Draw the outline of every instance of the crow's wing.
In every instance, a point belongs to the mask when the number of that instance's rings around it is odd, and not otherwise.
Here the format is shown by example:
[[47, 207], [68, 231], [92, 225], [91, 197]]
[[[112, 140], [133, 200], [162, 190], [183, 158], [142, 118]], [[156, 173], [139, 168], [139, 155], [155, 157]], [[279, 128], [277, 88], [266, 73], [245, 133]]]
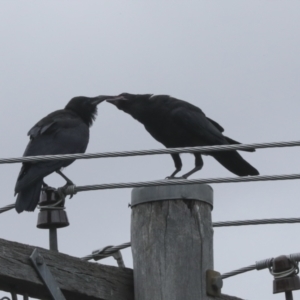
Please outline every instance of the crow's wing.
[[[29, 132], [30, 137], [31, 139], [25, 151], [24, 156], [48, 155], [63, 154], [84, 153], [87, 147], [89, 139], [89, 127], [78, 117], [66, 112], [64, 113], [59, 110], [59, 113], [49, 115], [36, 124]], [[15, 191], [18, 192], [55, 171], [72, 163], [75, 160], [67, 160], [63, 161], [51, 161], [31, 163], [24, 163], [16, 183]]]
[[50, 120], [52, 121], [41, 126], [35, 126], [29, 131], [30, 135], [30, 140], [24, 153], [24, 156], [47, 155], [63, 154], [76, 153], [81, 153], [85, 151], [89, 140], [89, 130], [87, 125], [78, 118], [57, 118], [54, 120]]
[[[63, 110], [58, 110], [43, 118], [30, 129], [27, 135], [30, 136], [30, 139], [33, 139], [41, 135], [47, 131], [48, 131], [49, 134], [51, 131], [51, 126], [57, 124], [63, 120], [65, 118], [67, 119], [72, 118], [72, 114]], [[75, 117], [74, 115], [73, 118]]]
[[219, 124], [215, 121], [211, 119], [206, 117], [208, 121], [209, 120], [220, 132], [224, 132], [224, 128]]
[[217, 145], [228, 144], [221, 132], [220, 127], [223, 129], [220, 125], [215, 122], [211, 122], [200, 109], [198, 110], [189, 109], [186, 107], [178, 107], [171, 112], [173, 121], [190, 133], [194, 134], [199, 140], [199, 141], [205, 145]]

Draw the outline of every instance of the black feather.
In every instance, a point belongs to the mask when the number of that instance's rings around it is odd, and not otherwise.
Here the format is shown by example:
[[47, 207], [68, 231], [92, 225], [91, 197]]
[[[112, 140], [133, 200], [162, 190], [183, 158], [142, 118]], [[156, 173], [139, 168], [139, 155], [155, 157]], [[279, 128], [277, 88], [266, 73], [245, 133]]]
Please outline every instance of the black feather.
[[[185, 101], [181, 100], [165, 95], [158, 95], [154, 96], [150, 94], [138, 95], [123, 93], [115, 98], [107, 101], [113, 104], [118, 108], [129, 114], [144, 125], [146, 130], [157, 140], [168, 148], [179, 147], [209, 146], [220, 145], [238, 144], [238, 142], [223, 135], [224, 128], [216, 122], [206, 117], [201, 109]], [[247, 162], [235, 151], [223, 151], [209, 153], [226, 168], [230, 171], [239, 176], [254, 175], [259, 175], [258, 171]], [[187, 177], [202, 168], [203, 162], [199, 153], [195, 153], [195, 168], [183, 176]], [[171, 176], [172, 178], [181, 168], [182, 164], [179, 155], [173, 154], [172, 157], [174, 161], [176, 169]], [[254, 149], [244, 151], [254, 151]]]
[[[66, 154], [85, 153], [89, 140], [89, 126], [91, 126], [97, 112], [97, 104], [94, 104], [94, 98], [80, 97], [76, 97], [71, 100], [64, 109], [56, 111], [48, 115], [31, 128], [28, 133], [30, 140], [23, 156]], [[24, 211], [33, 211], [37, 205], [44, 177], [71, 164], [74, 160], [64, 160], [60, 161], [51, 161], [27, 163], [23, 164], [16, 183], [15, 191], [18, 195], [16, 202], [16, 209], [18, 213]]]

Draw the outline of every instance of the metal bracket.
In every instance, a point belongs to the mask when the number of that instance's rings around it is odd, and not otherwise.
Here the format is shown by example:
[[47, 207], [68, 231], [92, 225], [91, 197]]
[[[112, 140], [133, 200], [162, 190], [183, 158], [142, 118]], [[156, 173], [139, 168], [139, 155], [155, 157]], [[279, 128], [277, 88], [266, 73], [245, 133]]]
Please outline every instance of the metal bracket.
[[92, 252], [93, 256], [93, 259], [96, 261], [100, 260], [104, 258], [110, 257], [111, 256], [117, 261], [118, 267], [123, 268], [125, 268], [125, 266], [122, 255], [120, 250], [116, 251], [116, 252], [104, 254], [105, 250], [109, 249], [114, 246], [109, 245], [111, 246], [107, 246], [101, 249], [96, 250]]
[[220, 273], [213, 270], [207, 270], [206, 273], [206, 289], [207, 295], [216, 297], [221, 295], [221, 289], [223, 285], [223, 282]]
[[44, 260], [43, 256], [39, 253], [38, 249], [34, 249], [34, 250], [31, 255], [30, 258], [35, 269], [39, 275], [46, 286], [53, 299], [54, 300], [66, 300], [53, 276], [52, 275]]

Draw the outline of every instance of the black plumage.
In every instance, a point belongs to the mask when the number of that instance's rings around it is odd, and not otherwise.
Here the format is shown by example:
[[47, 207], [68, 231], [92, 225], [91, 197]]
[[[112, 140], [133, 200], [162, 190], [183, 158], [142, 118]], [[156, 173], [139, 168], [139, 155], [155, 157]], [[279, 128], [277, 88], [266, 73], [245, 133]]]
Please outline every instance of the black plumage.
[[[158, 141], [168, 148], [221, 145], [238, 144], [240, 143], [222, 134], [224, 130], [218, 123], [206, 117], [201, 109], [185, 101], [174, 98], [167, 95], [135, 94], [124, 93], [107, 101], [130, 115], [144, 125], [146, 130]], [[237, 151], [221, 151], [208, 153], [227, 169], [238, 176], [256, 175], [260, 174], [257, 170], [241, 157]], [[203, 161], [200, 153], [194, 153], [195, 159], [195, 168], [182, 176], [186, 178], [203, 167]], [[169, 178], [173, 178], [182, 169], [182, 163], [179, 154], [171, 154], [175, 164], [176, 169]], [[245, 150], [252, 152], [255, 149]]]
[[[70, 100], [64, 109], [55, 111], [45, 117], [32, 127], [28, 133], [30, 140], [23, 156], [49, 155], [83, 153], [85, 152], [89, 141], [89, 129], [96, 117], [97, 111], [97, 105], [110, 97], [108, 96], [93, 97], [95, 98], [81, 97], [76, 97]], [[15, 193], [18, 194], [15, 206], [17, 212], [28, 211], [34, 211], [38, 203], [44, 177], [56, 171], [66, 179], [68, 184], [72, 182], [60, 172], [60, 169], [71, 164], [75, 160], [62, 160], [60, 161], [52, 161], [23, 163], [22, 167], [16, 182]]]

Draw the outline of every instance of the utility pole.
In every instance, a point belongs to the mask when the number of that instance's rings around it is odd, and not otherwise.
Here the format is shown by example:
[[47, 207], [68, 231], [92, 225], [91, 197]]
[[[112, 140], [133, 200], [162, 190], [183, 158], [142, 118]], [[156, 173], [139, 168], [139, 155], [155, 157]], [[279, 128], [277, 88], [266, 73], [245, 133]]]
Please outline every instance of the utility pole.
[[206, 289], [206, 270], [213, 270], [213, 231], [211, 217], [211, 211], [213, 207], [213, 190], [209, 185], [190, 184], [188, 185], [179, 185], [135, 188], [132, 192], [132, 210], [131, 239], [133, 258], [135, 300], [180, 300], [184, 299], [195, 300], [224, 299], [238, 299], [230, 296], [208, 297]]

